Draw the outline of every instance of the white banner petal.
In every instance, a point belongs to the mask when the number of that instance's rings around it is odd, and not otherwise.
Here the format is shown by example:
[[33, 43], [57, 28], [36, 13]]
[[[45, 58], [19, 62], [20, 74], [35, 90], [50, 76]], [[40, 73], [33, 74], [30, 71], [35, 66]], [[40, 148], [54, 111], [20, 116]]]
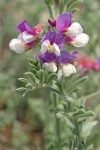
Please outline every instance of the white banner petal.
[[82, 27], [81, 26], [78, 22], [76, 22], [72, 23], [72, 24], [68, 29], [67, 34], [66, 32], [67, 36], [76, 36], [82, 33], [83, 31]]

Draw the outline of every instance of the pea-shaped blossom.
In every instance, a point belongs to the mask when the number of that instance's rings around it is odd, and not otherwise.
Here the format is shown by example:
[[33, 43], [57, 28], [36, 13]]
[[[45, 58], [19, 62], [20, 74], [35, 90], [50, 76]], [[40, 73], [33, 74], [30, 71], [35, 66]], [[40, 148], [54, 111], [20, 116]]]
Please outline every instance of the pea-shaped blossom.
[[64, 35], [60, 33], [57, 33], [52, 30], [50, 30], [50, 31], [46, 33], [43, 37], [41, 41], [42, 42], [41, 49], [42, 50], [40, 50], [43, 55], [47, 50], [49, 53], [53, 53], [58, 56], [60, 55], [60, 47], [61, 49], [64, 43]]
[[88, 42], [89, 40], [89, 36], [87, 34], [83, 33], [83, 30], [80, 24], [77, 22], [72, 23], [72, 13], [63, 13], [65, 14], [61, 14], [60, 17], [59, 15], [56, 21], [56, 28], [57, 30], [65, 35], [65, 39], [66, 43], [76, 47], [81, 47], [85, 46]]
[[41, 55], [38, 55], [39, 60], [42, 62], [43, 66], [47, 71], [52, 72], [56, 72], [58, 68], [58, 72], [59, 72], [64, 76], [68, 77], [69, 76], [73, 73], [76, 73], [76, 71], [75, 67], [71, 64], [76, 57], [77, 59], [78, 53], [75, 51], [71, 54], [67, 51], [66, 50], [62, 50], [60, 54], [60, 56], [57, 56], [53, 53], [49, 53], [47, 52]]
[[85, 73], [91, 70], [96, 71], [100, 71], [100, 58], [99, 58], [95, 60], [93, 58], [86, 55], [81, 55], [77, 60], [77, 66], [79, 69], [83, 69]]
[[23, 21], [19, 24], [17, 28], [20, 33], [16, 39], [12, 39], [9, 44], [10, 49], [16, 52], [17, 53], [23, 53], [25, 51], [32, 49], [37, 44], [38, 40], [38, 38], [43, 28], [43, 24], [41, 24], [41, 23], [36, 26], [33, 28], [28, 25], [27, 21], [23, 20], [25, 21]]
[[58, 73], [59, 73], [64, 76], [67, 77], [74, 73], [76, 73], [76, 68], [70, 63], [73, 62], [73, 61], [76, 57], [77, 59], [78, 53], [79, 52], [75, 51], [71, 54], [67, 51], [63, 50], [62, 52], [61, 50], [61, 55], [56, 57], [56, 65], [57, 63], [59, 68]]

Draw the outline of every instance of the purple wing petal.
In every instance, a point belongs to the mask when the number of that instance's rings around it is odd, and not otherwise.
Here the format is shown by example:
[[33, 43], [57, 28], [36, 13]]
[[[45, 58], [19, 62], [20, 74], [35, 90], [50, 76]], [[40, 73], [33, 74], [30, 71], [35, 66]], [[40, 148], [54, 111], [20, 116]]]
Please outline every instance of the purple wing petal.
[[66, 14], [61, 14], [58, 18], [56, 22], [56, 27], [59, 32], [65, 32], [66, 31], [68, 27], [70, 27], [72, 19], [72, 13], [64, 13]]
[[62, 47], [64, 43], [64, 41], [65, 39], [63, 34], [54, 32], [55, 31], [51, 30], [45, 34], [42, 39], [42, 42], [46, 41], [44, 40], [49, 40], [51, 45], [54, 43], [56, 43], [57, 44], [59, 48], [63, 48]]
[[61, 33], [57, 33], [55, 34], [54, 43], [55, 43], [60, 47], [58, 48], [62, 48], [64, 43], [65, 39], [64, 35]]
[[42, 63], [49, 62], [51, 62], [55, 60], [56, 59], [56, 55], [53, 53], [52, 53], [47, 52], [43, 54], [38, 56], [38, 57]]
[[56, 32], [55, 32], [52, 30], [51, 30], [45, 34], [42, 38], [41, 42], [44, 42], [45, 40], [49, 40], [51, 45], [52, 44], [54, 43], [54, 40]]
[[23, 32], [26, 31], [31, 34], [34, 34], [33, 30], [28, 24], [26, 20], [23, 21], [19, 24], [17, 28], [19, 32]]
[[56, 57], [56, 63], [59, 64], [64, 64], [69, 63], [74, 60], [77, 56], [78, 55], [76, 51], [74, 52], [73, 52], [72, 56], [68, 51], [64, 50], [62, 52], [61, 50], [61, 55]]

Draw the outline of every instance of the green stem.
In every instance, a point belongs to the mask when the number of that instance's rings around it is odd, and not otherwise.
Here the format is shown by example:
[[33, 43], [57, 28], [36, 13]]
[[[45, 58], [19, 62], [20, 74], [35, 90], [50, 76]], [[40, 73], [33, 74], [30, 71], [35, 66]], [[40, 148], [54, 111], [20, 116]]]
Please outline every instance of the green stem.
[[[61, 136], [60, 129], [60, 119], [56, 117], [58, 116], [56, 116], [57, 111], [56, 111], [55, 112], [55, 131], [57, 142], [57, 150], [60, 150], [60, 145], [61, 139], [60, 134]], [[56, 93], [54, 99], [54, 104], [55, 110], [58, 110], [57, 109], [57, 100]]]
[[47, 4], [48, 9], [50, 14], [50, 18], [51, 17], [55, 18], [54, 6], [50, 4]]
[[62, 95], [64, 99], [67, 103], [66, 102], [67, 106], [65, 109], [65, 113], [68, 112], [70, 112], [70, 102], [66, 99], [68, 98], [68, 94], [63, 90], [65, 89], [62, 89]]
[[61, 140], [60, 133], [60, 119], [56, 117], [56, 121], [55, 119], [56, 123], [56, 129], [57, 141], [57, 147], [58, 145], [57, 149], [60, 150], [60, 144]]
[[77, 136], [78, 137], [77, 142], [77, 150], [83, 150], [84, 148], [82, 144], [80, 133], [83, 131], [81, 131], [82, 129], [82, 124], [80, 124], [76, 122], [75, 125], [76, 123], [76, 133], [75, 133]]
[[98, 92], [95, 92], [89, 95], [85, 96], [85, 99], [89, 99], [96, 96], [100, 94], [100, 91], [96, 91]]
[[62, 13], [64, 9], [63, 5], [63, 1], [61, 0], [60, 0], [59, 5], [59, 9], [60, 15]]

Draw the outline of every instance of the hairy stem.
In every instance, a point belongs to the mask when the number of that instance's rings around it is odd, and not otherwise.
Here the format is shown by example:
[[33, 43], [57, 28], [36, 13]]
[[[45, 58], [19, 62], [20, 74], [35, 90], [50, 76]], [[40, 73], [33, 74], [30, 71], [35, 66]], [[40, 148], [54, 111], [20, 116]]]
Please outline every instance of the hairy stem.
[[95, 92], [89, 95], [85, 96], [86, 100], [87, 99], [91, 98], [100, 94], [100, 91], [96, 91], [98, 92]]
[[50, 4], [47, 4], [47, 6], [49, 11], [50, 17], [55, 18], [55, 15], [54, 6]]
[[[60, 120], [61, 119], [57, 118], [56, 114], [57, 112], [56, 110], [55, 112], [55, 131], [57, 142], [57, 150], [60, 150], [60, 147], [61, 137], [60, 134], [61, 136], [60, 129]], [[57, 98], [55, 93], [54, 101], [54, 105], [55, 109], [57, 110]]]

